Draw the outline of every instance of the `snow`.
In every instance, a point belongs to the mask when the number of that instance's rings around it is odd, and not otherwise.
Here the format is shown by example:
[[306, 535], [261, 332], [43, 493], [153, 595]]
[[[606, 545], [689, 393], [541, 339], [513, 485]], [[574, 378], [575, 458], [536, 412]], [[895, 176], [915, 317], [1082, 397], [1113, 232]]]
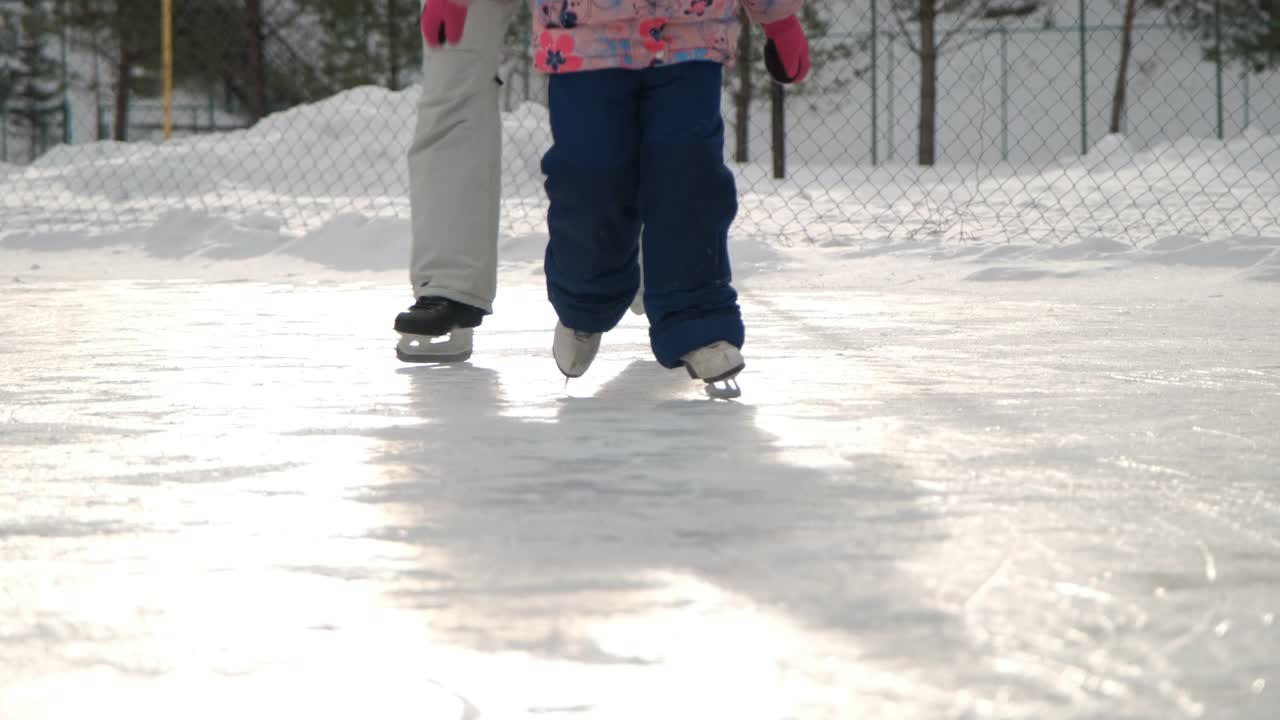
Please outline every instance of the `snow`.
[[[790, 180], [776, 182], [762, 165], [736, 166], [743, 205], [735, 231], [744, 246], [766, 252], [778, 243], [848, 247], [850, 254], [920, 255], [984, 262], [998, 255], [1044, 274], [1068, 259], [1076, 262], [1064, 272], [1096, 272], [1154, 262], [1233, 267], [1260, 280], [1274, 278], [1280, 226], [1274, 200], [1280, 193], [1280, 138], [1253, 131], [1227, 141], [1187, 138], [1140, 150], [1119, 137], [1103, 137], [1088, 155], [1062, 164], [983, 167], [962, 165], [924, 169], [900, 164], [878, 167], [811, 163], [795, 166]], [[31, 167], [0, 176], [0, 244], [11, 249], [77, 248], [111, 252], [142, 252], [154, 258], [240, 259], [294, 257], [342, 270], [400, 269], [407, 249], [407, 187], [404, 128], [411, 127], [417, 92], [361, 88], [271, 117], [252, 129], [161, 144], [98, 144], [56, 148]], [[502, 231], [505, 257], [531, 261], [540, 257], [545, 211], [538, 158], [549, 142], [544, 108], [528, 103], [506, 117], [505, 199]], [[1174, 238], [1199, 241], [1196, 250], [1170, 249]]]
[[[643, 319], [628, 315], [586, 377], [564, 384], [548, 354], [553, 317], [540, 281], [541, 205], [530, 152], [508, 152], [499, 301], [477, 334], [473, 362], [451, 368], [396, 363], [391, 317], [410, 302], [401, 141], [414, 94], [362, 89], [242, 132], [163, 145], [91, 144], [0, 177], [0, 718], [32, 720], [99, 717], [107, 706], [137, 718], [346, 717], [824, 720], [830, 718], [1272, 718], [1280, 672], [1280, 229], [1274, 226], [1276, 139], [1182, 140], [1143, 150], [1108, 138], [1083, 160], [976, 176], [973, 170], [807, 166], [776, 187], [752, 166], [732, 249], [749, 332], [741, 402], [709, 402], [686, 376], [651, 362]], [[535, 127], [538, 109], [525, 106], [508, 129]], [[546, 139], [535, 131], [509, 144], [535, 148]], [[819, 177], [830, 192], [805, 191]]]

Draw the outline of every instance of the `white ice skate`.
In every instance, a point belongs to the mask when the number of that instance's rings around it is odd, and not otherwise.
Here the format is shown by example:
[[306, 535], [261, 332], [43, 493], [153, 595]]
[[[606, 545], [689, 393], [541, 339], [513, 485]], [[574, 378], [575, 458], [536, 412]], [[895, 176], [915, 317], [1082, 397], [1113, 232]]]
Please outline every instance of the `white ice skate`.
[[553, 355], [559, 369], [566, 378], [579, 378], [588, 370], [596, 355], [600, 345], [602, 334], [576, 331], [565, 326], [561, 323], [556, 325], [553, 342]]
[[741, 390], [736, 381], [736, 376], [746, 367], [740, 349], [725, 341], [717, 341], [684, 355], [681, 359], [691, 377], [703, 380], [706, 384], [706, 391], [709, 396], [716, 399], [733, 399], [741, 396]]

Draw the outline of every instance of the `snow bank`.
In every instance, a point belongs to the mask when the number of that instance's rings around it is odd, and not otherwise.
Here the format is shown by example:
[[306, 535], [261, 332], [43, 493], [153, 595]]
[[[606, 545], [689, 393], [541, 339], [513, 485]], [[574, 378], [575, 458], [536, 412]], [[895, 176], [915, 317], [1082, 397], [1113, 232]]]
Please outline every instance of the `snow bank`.
[[[770, 180], [767, 167], [744, 168], [743, 218], [739, 232], [786, 238], [793, 245], [809, 239], [824, 247], [849, 248], [853, 257], [906, 254], [937, 259], [1047, 261], [1167, 262], [1251, 269], [1255, 258], [1269, 277], [1276, 259], [1271, 250], [1280, 244], [1280, 180], [1280, 138], [1252, 133], [1233, 141], [1187, 139], [1136, 152], [1122, 137], [1104, 137], [1084, 159], [1045, 168], [960, 166], [929, 168], [902, 165], [877, 168], [801, 167], [790, 181]], [[1171, 246], [1184, 242], [1201, 243], [1212, 250], [1170, 253]], [[998, 271], [974, 279], [1019, 279], [1022, 273]]]
[[[5, 221], [0, 236], [33, 230], [50, 231], [113, 232], [150, 225], [175, 208], [185, 208], [231, 220], [262, 214], [278, 217], [282, 232], [296, 236], [320, 227], [341, 214], [355, 213], [365, 217], [408, 218], [406, 153], [415, 116], [416, 89], [394, 92], [366, 86], [270, 116], [248, 130], [180, 139], [165, 144], [104, 142], [54, 148], [33, 165], [0, 177], [0, 207]], [[550, 141], [544, 109], [527, 106], [504, 117], [509, 151], [506, 175], [510, 186], [527, 194], [541, 191], [529, 180], [540, 174], [536, 159]]]
[[[734, 233], [740, 257], [770, 256], [778, 246], [820, 247], [843, 258], [902, 254], [1000, 265], [973, 274], [975, 280], [1012, 279], [1083, 271], [1024, 267], [1026, 263], [1163, 262], [1236, 268], [1258, 277], [1275, 278], [1280, 194], [1280, 138], [1252, 132], [1229, 142], [1189, 139], [1138, 151], [1116, 136], [1102, 139], [1086, 157], [1056, 166], [919, 166], [793, 165], [790, 179], [776, 182], [760, 164], [735, 167], [743, 200]], [[167, 259], [243, 260], [269, 255], [299, 258], [339, 270], [400, 270], [408, 251], [407, 148], [418, 92], [360, 88], [274, 115], [250, 129], [159, 144], [106, 142], [55, 149], [29, 168], [0, 168], [0, 247], [33, 251], [139, 248], [150, 256]], [[503, 256], [508, 262], [538, 261], [545, 241], [545, 208], [538, 160], [550, 141], [546, 108], [528, 104], [505, 116]]]
[[65, 230], [120, 229], [147, 225], [174, 208], [185, 207], [228, 218], [265, 213], [280, 216], [283, 230], [296, 233], [324, 223], [344, 207], [372, 217], [398, 217], [406, 208], [404, 157], [413, 110], [413, 95], [361, 87], [313, 105], [301, 106], [265, 119], [251, 130], [184, 139], [165, 144], [137, 143], [128, 144], [104, 143], [58, 147], [29, 168], [8, 179], [1, 204], [7, 218], [17, 216], [19, 225]]

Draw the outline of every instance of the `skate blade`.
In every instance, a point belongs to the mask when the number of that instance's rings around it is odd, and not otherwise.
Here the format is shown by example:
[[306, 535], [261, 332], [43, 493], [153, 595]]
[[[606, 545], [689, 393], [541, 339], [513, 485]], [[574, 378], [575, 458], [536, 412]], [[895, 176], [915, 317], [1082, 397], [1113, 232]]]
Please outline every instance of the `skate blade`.
[[685, 366], [691, 378], [703, 380], [706, 393], [710, 398], [726, 400], [739, 398], [743, 394], [735, 378], [745, 369], [745, 362], [726, 372], [711, 378], [699, 378], [690, 366]]
[[471, 357], [473, 346], [473, 330], [469, 328], [459, 328], [454, 330], [447, 336], [431, 336], [408, 334], [402, 334], [396, 349], [397, 359], [407, 363], [457, 363], [466, 361]]
[[705, 385], [705, 391], [710, 399], [727, 400], [741, 398], [742, 392], [735, 378], [728, 378], [719, 381], [709, 382]]

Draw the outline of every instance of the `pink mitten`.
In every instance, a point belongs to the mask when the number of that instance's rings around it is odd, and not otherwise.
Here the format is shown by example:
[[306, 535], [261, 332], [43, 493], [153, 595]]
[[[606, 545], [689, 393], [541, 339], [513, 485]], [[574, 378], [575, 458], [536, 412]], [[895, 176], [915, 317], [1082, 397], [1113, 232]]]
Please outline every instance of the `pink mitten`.
[[765, 52], [766, 67], [771, 76], [779, 83], [788, 84], [802, 81], [807, 75], [810, 69], [810, 53], [809, 44], [804, 31], [797, 18], [793, 15], [781, 20], [765, 25], [764, 30], [768, 39]]
[[438, 48], [446, 44], [457, 45], [463, 36], [468, 10], [466, 6], [451, 0], [427, 0], [421, 16], [421, 29], [424, 39], [429, 47]]

